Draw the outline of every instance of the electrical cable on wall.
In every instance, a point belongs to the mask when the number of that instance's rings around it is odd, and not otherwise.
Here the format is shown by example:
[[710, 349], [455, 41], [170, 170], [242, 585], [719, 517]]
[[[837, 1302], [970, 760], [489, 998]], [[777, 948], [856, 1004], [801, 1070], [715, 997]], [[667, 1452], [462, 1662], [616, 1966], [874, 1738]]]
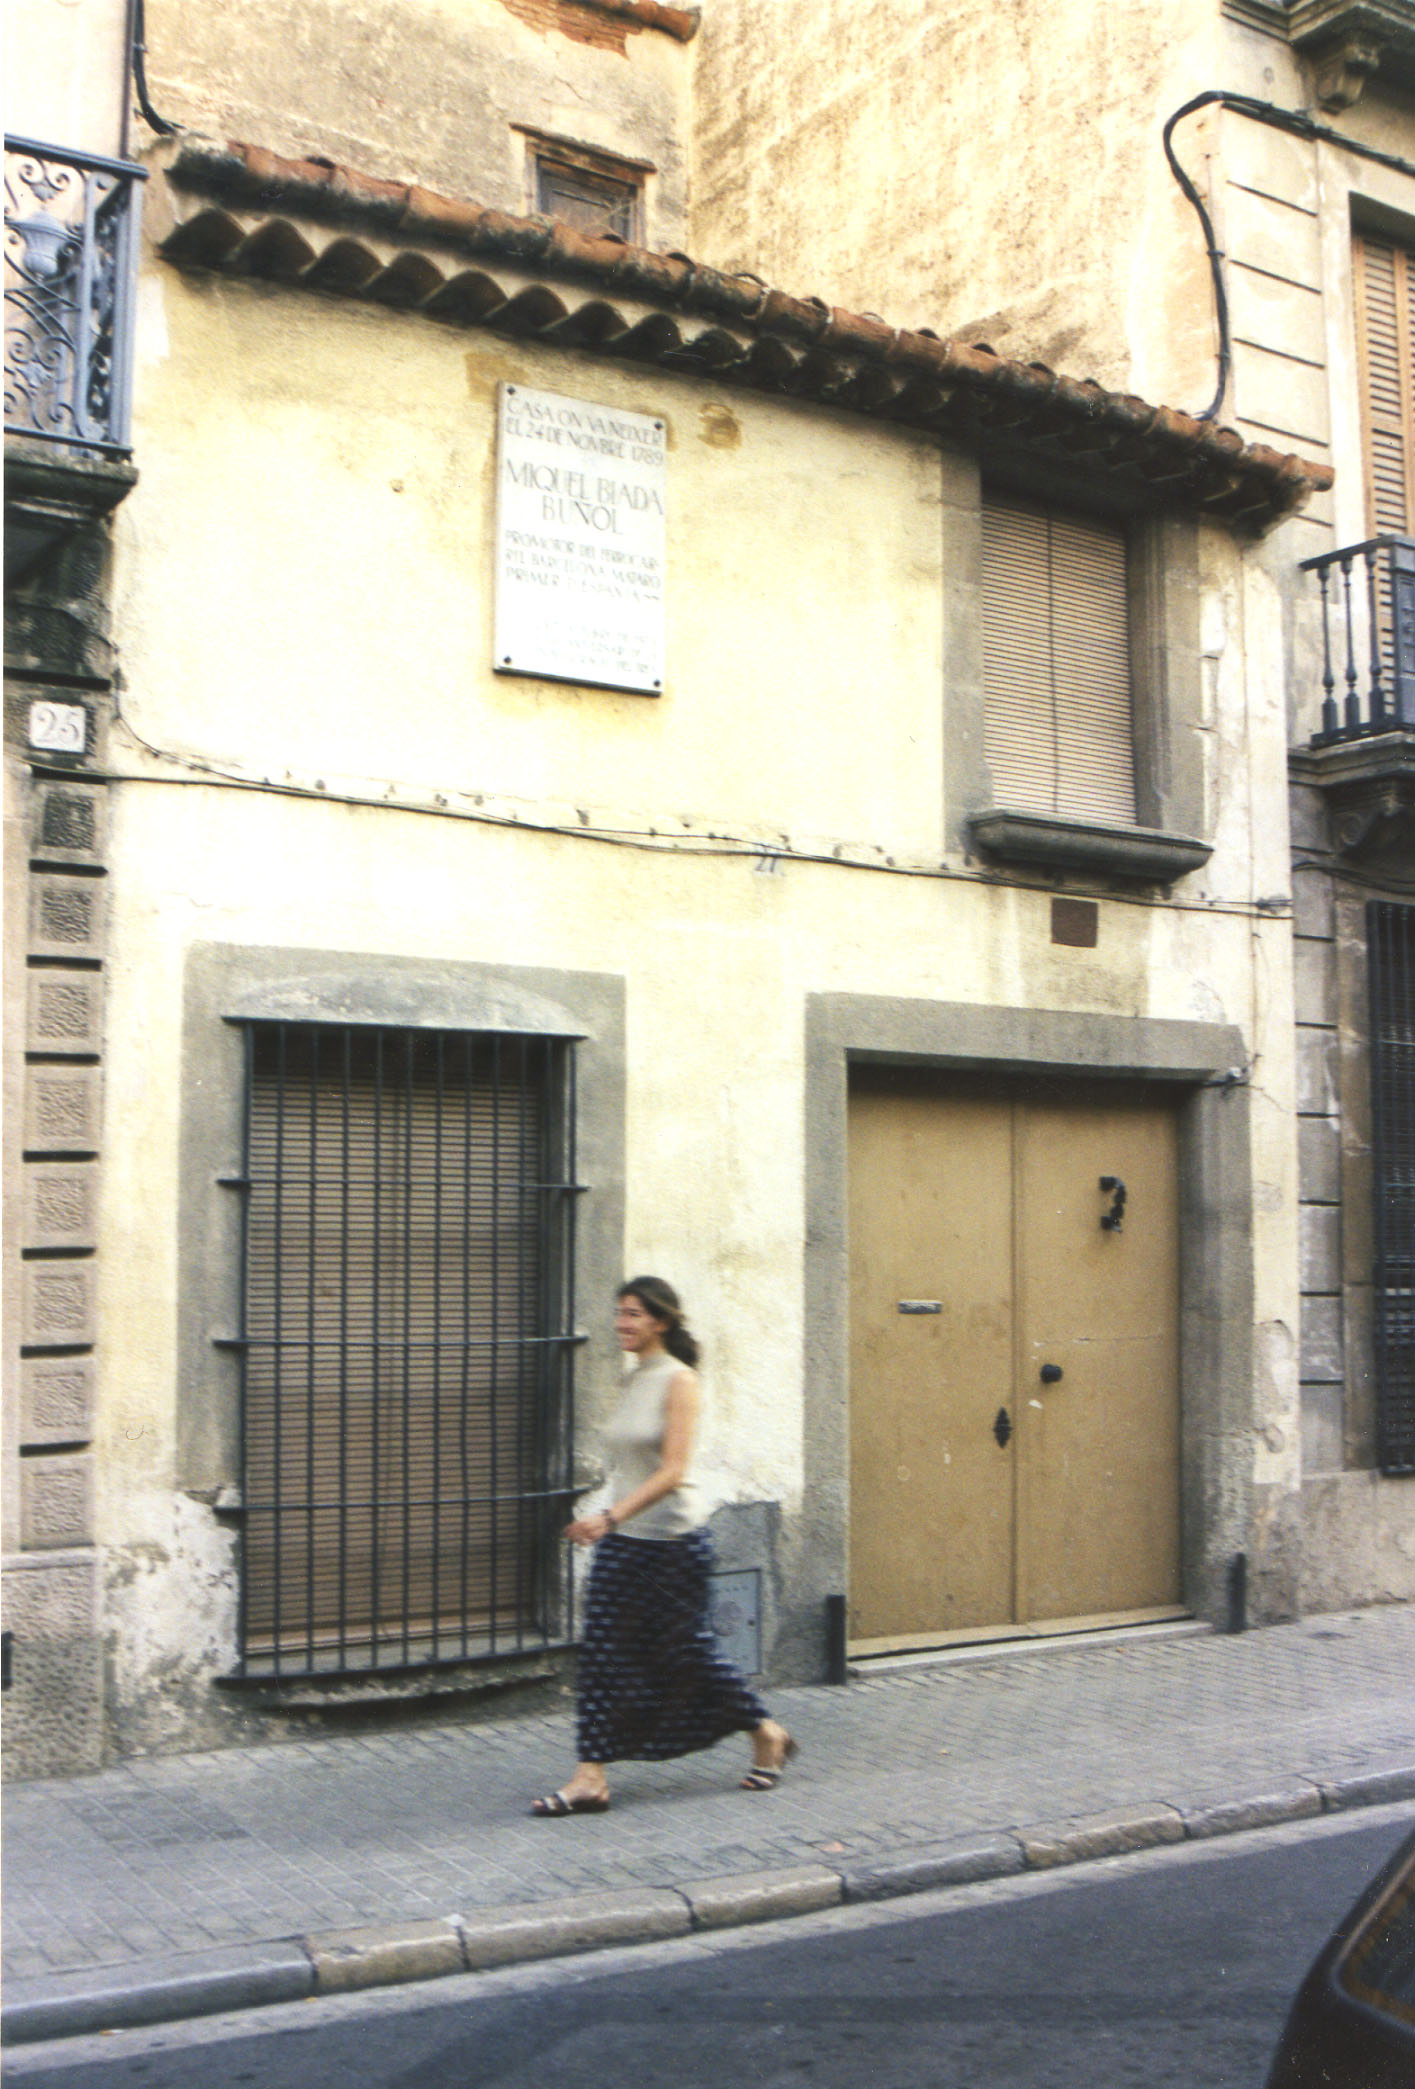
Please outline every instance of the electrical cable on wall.
[[130, 0], [129, 31], [129, 56], [132, 80], [140, 112], [148, 126], [160, 136], [176, 136], [183, 126], [162, 118], [151, 102], [146, 76], [145, 0]]
[[1163, 128], [1162, 145], [1170, 170], [1198, 216], [1203, 230], [1211, 274], [1219, 341], [1217, 362], [1218, 379], [1213, 401], [1196, 417], [1203, 422], [1215, 419], [1221, 407], [1231, 373], [1232, 345], [1227, 295], [1222, 266], [1225, 256], [1217, 244], [1212, 219], [1197, 188], [1180, 163], [1171, 142], [1175, 128], [1183, 120], [1203, 108], [1216, 105], [1315, 143], [1327, 143], [1403, 174], [1415, 177], [1415, 163], [1366, 145], [1304, 115], [1246, 95], [1225, 90], [1208, 90], [1192, 98], [1170, 116]]
[[[197, 755], [154, 745], [118, 710], [114, 718], [135, 746], [178, 773], [121, 768], [113, 764], [88, 772], [105, 783], [226, 789], [300, 799], [304, 802], [456, 820], [480, 826], [651, 853], [769, 863], [774, 867], [807, 866], [897, 877], [989, 886], [1005, 883], [1012, 889], [1055, 895], [1059, 886], [1047, 877], [1028, 878], [975, 865], [965, 868], [943, 862], [903, 861], [879, 848], [875, 856], [847, 853], [870, 845], [839, 841], [832, 849], [796, 846], [784, 833], [768, 838], [699, 827], [676, 832], [593, 824], [587, 812], [581, 812], [578, 823], [495, 810], [482, 803], [454, 805], [441, 791], [423, 799], [393, 796], [393, 787], [337, 788], [288, 776], [283, 780], [243, 773]], [[1277, 894], [1253, 901], [1185, 897], [1171, 892], [1164, 903], [1170, 911], [1260, 920], [1287, 918], [1291, 897]], [[1095, 897], [1116, 905], [1150, 909], [1154, 903], [1150, 895], [1119, 890], [1108, 883], [1076, 882], [1065, 887], [1073, 895]]]

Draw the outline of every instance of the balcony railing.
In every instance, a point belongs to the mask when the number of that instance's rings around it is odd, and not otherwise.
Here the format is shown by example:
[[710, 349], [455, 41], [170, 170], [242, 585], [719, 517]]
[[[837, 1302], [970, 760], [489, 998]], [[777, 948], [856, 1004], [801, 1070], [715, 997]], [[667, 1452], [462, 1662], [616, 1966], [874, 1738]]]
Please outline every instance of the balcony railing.
[[133, 299], [140, 184], [146, 169], [21, 138], [5, 138], [5, 431], [113, 455], [127, 451]]
[[1323, 700], [1321, 730], [1312, 736], [1312, 745], [1377, 735], [1415, 724], [1415, 539], [1386, 534], [1303, 562], [1301, 570], [1317, 573], [1321, 589], [1323, 628]]

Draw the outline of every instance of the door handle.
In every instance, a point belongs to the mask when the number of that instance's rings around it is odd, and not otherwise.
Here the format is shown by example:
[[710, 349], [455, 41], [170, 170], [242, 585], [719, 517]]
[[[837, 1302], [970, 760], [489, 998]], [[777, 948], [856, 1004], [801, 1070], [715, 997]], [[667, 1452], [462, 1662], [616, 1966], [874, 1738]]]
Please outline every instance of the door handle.
[[1121, 1231], [1127, 1198], [1126, 1183], [1118, 1176], [1104, 1175], [1099, 1178], [1099, 1189], [1112, 1197], [1110, 1209], [1099, 1220], [1103, 1230]]
[[1061, 1381], [1064, 1375], [1062, 1367], [1053, 1363], [1046, 1363], [1041, 1366], [1040, 1373], [1040, 1380], [1045, 1385], [1051, 1385]]

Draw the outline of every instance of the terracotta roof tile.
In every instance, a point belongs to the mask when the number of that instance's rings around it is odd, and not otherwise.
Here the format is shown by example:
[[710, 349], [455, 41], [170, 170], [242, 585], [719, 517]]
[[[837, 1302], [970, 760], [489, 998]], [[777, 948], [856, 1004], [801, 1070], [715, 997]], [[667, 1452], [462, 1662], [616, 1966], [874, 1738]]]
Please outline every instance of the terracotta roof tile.
[[1268, 528], [1333, 481], [1331, 468], [1245, 442], [1240, 433], [1033, 363], [1012, 362], [988, 344], [945, 341], [929, 329], [897, 330], [880, 318], [789, 295], [749, 274], [728, 275], [689, 259], [583, 233], [547, 216], [520, 217], [318, 160], [289, 160], [257, 147], [187, 137], [161, 149], [177, 215], [161, 249], [177, 265], [247, 273], [423, 312], [444, 324], [475, 325], [671, 369], [711, 372], [715, 380], [914, 426], [981, 449], [1004, 439], [1070, 464], [1079, 474], [1148, 486], [1158, 499], [1181, 500], [1247, 531]]

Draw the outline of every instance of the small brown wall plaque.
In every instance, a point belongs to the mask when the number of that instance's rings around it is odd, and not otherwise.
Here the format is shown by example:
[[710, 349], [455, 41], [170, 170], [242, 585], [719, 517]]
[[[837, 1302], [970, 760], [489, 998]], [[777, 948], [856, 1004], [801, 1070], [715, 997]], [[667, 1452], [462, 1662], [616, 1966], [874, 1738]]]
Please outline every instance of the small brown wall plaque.
[[1051, 904], [1051, 941], [1056, 944], [1080, 948], [1095, 948], [1098, 940], [1098, 905], [1096, 901], [1058, 896], [1053, 898]]

